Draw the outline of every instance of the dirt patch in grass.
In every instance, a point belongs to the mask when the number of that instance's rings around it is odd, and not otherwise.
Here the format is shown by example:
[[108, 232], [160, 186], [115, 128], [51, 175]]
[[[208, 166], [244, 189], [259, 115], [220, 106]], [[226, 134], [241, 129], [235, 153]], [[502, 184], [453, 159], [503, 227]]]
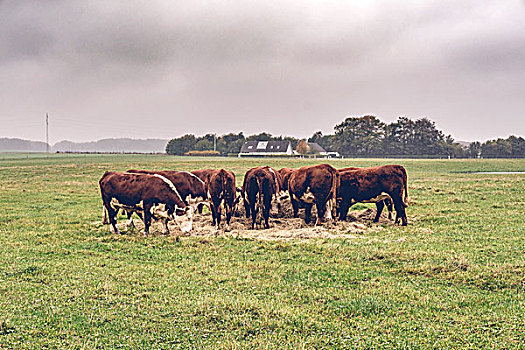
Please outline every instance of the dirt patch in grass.
[[[256, 229], [251, 229], [251, 218], [246, 218], [244, 209], [238, 206], [230, 225], [230, 231], [226, 232], [224, 228], [225, 215], [223, 215], [219, 231], [212, 224], [211, 213], [206, 211], [202, 214], [195, 213], [193, 220], [193, 228], [191, 232], [184, 235], [174, 223], [170, 221], [169, 228], [172, 235], [200, 237], [221, 236], [231, 236], [241, 238], [264, 240], [300, 240], [316, 238], [329, 239], [339, 238], [354, 239], [359, 238], [359, 235], [367, 231], [376, 231], [382, 229], [382, 224], [394, 224], [387, 218], [387, 213], [383, 213], [378, 224], [372, 222], [376, 213], [375, 209], [368, 208], [363, 210], [349, 211], [349, 221], [325, 222], [321, 225], [315, 225], [316, 211], [314, 207], [312, 211], [312, 222], [307, 225], [304, 220], [304, 210], [299, 210], [299, 218], [294, 218], [290, 202], [284, 202], [280, 211], [272, 207], [269, 229], [263, 229], [261, 225], [256, 225]], [[143, 230], [143, 223], [138, 217], [134, 217], [135, 229], [127, 228], [125, 219], [121, 217], [117, 226], [125, 234], [140, 234]], [[162, 235], [162, 226], [160, 222], [153, 222], [149, 233], [155, 235]]]

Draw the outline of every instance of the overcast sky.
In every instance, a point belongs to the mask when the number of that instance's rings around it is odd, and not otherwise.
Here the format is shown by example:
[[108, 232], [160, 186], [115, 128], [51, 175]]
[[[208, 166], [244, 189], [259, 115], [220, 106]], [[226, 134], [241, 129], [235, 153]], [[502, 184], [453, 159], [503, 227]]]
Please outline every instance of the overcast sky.
[[0, 0], [0, 136], [45, 140], [44, 118], [47, 111], [50, 116], [50, 144], [61, 140], [84, 141], [109, 137], [170, 138], [189, 133], [200, 135], [210, 132], [222, 133], [244, 131], [246, 135], [266, 131], [274, 134], [307, 137], [319, 130], [327, 134], [347, 116], [374, 115], [388, 123], [404, 115], [414, 119], [424, 117], [434, 120], [439, 128], [456, 139], [469, 141], [525, 134], [525, 0], [396, 0], [304, 0], [257, 1], [153, 0]]

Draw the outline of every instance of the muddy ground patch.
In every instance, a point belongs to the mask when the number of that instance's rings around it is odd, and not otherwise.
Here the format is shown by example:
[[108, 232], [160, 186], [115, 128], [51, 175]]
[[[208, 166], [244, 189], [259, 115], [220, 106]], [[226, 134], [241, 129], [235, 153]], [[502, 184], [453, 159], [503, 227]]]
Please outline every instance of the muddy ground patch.
[[[251, 218], [246, 218], [244, 209], [238, 206], [232, 219], [230, 225], [231, 231], [225, 232], [224, 228], [224, 210], [220, 229], [218, 231], [212, 223], [212, 217], [210, 212], [205, 209], [204, 213], [194, 215], [192, 231], [186, 234], [182, 233], [175, 223], [170, 222], [169, 227], [172, 235], [202, 237], [226, 236], [262, 240], [288, 240], [320, 238], [326, 239], [339, 238], [355, 239], [367, 231], [374, 231], [382, 229], [382, 224], [393, 224], [388, 218], [387, 213], [383, 213], [378, 224], [372, 222], [376, 213], [375, 209], [369, 208], [362, 210], [350, 210], [348, 217], [348, 221], [326, 222], [321, 225], [315, 225], [316, 211], [314, 207], [312, 211], [312, 223], [308, 224], [304, 223], [304, 210], [299, 210], [299, 218], [294, 218], [290, 202], [284, 202], [280, 211], [276, 207], [272, 208], [269, 229], [263, 229], [261, 225], [256, 225], [256, 229], [251, 229]], [[143, 223], [136, 216], [134, 220], [136, 226], [134, 230], [126, 228], [126, 220], [120, 218], [118, 226], [125, 234], [137, 234], [143, 230]], [[162, 235], [162, 226], [160, 222], [153, 222], [150, 232], [154, 235]]]

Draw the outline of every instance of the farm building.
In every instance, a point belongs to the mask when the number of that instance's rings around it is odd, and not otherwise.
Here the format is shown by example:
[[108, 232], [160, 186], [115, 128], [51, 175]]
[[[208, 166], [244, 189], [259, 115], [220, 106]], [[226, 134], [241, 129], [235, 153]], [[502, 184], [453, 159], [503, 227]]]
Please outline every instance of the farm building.
[[331, 158], [340, 158], [340, 154], [337, 152], [333, 152], [327, 151], [321, 146], [318, 143], [301, 141], [298, 143], [304, 142], [303, 151], [305, 153], [302, 153], [298, 150], [299, 146], [293, 151], [294, 155], [306, 157], [311, 157], [318, 158], [316, 157]]
[[241, 148], [240, 152], [238, 155], [239, 157], [246, 156], [289, 156], [293, 155], [292, 145], [290, 141], [246, 141]]

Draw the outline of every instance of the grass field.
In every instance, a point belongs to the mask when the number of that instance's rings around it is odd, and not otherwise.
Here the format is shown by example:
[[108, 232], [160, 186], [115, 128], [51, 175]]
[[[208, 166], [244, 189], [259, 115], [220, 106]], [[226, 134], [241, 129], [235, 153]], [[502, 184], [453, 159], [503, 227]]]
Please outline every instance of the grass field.
[[123, 171], [132, 168], [193, 170], [208, 167], [223, 167], [235, 171], [239, 184], [246, 169], [263, 163], [279, 168], [320, 162], [311, 160], [273, 159], [197, 158], [130, 155], [40, 155], [2, 154], [0, 160], [0, 347], [21, 349], [66, 348], [86, 349], [257, 348], [311, 349], [316, 348], [507, 348], [525, 348], [525, 175], [481, 175], [474, 171], [525, 171], [525, 160], [388, 160], [370, 159], [329, 161], [335, 166], [369, 166], [393, 163], [405, 165], [409, 178], [409, 227], [382, 225], [383, 229], [367, 231], [353, 239], [315, 239], [296, 241], [260, 241], [229, 237], [184, 237], [178, 243], [173, 236], [110, 235], [109, 228], [94, 224], [101, 219], [101, 204], [97, 181], [105, 170]]

